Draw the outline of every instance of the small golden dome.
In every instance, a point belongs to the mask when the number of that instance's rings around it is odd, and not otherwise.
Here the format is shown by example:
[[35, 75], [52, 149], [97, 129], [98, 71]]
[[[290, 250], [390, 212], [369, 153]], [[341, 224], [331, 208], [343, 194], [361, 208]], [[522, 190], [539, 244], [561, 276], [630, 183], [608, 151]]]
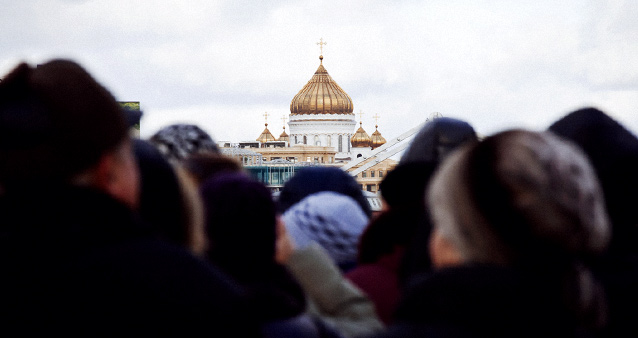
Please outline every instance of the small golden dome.
[[375, 131], [371, 136], [371, 143], [372, 149], [374, 149], [381, 146], [386, 143], [386, 141], [378, 130], [378, 125], [375, 125]]
[[266, 128], [264, 130], [261, 134], [256, 140], [263, 143], [270, 141], [276, 141], [276, 140], [267, 127], [269, 123], [265, 123]]
[[352, 147], [371, 147], [372, 145], [372, 141], [370, 137], [361, 126], [362, 122], [360, 122], [360, 126], [354, 135], [352, 136], [351, 141]]
[[322, 64], [323, 57], [320, 55], [320, 66], [310, 80], [296, 95], [291, 101], [290, 110], [292, 115], [303, 114], [352, 114], [353, 110], [353, 105], [352, 100], [349, 96], [330, 76]]
[[280, 136], [279, 135], [278, 141], [284, 141], [289, 142], [289, 135], [285, 132], [285, 128], [284, 126], [283, 131]]

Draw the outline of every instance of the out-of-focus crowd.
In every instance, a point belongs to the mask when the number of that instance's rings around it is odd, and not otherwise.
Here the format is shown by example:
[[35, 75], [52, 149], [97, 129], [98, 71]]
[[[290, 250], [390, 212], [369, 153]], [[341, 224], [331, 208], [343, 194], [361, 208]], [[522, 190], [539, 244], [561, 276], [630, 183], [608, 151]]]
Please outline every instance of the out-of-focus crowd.
[[76, 62], [54, 59], [35, 68], [22, 62], [0, 81], [0, 264], [2, 271], [0, 330], [9, 335], [119, 336], [294, 337], [611, 337], [638, 336], [638, 326], [634, 325], [638, 302], [638, 137], [596, 108], [585, 108], [565, 115], [544, 131], [511, 129], [480, 139], [468, 122], [441, 117], [426, 124], [380, 186], [384, 209], [373, 213], [358, 184], [347, 172], [335, 167], [307, 167], [288, 180], [275, 200], [267, 187], [250, 176], [236, 160], [222, 155], [212, 138], [194, 124], [167, 125], [147, 140], [130, 139], [130, 114]]

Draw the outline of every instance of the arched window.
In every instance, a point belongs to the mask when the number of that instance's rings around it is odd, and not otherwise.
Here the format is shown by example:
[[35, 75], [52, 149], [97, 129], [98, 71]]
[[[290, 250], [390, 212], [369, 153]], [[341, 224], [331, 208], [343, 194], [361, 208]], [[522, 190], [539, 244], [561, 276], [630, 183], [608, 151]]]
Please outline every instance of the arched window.
[[343, 135], [340, 135], [338, 138], [338, 151], [341, 152], [343, 151]]
[[304, 134], [303, 139], [303, 144], [307, 144], [307, 138]]
[[298, 144], [298, 140], [296, 134], [294, 137], [294, 143], [297, 144]]
[[327, 145], [328, 147], [332, 146], [331, 143], [331, 135], [328, 135], [327, 138]]

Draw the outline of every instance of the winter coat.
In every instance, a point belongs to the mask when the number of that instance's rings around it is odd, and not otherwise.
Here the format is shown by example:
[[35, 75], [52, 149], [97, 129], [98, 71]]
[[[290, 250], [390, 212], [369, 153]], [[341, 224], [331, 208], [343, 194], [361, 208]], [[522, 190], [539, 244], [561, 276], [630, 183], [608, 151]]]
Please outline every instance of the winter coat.
[[387, 331], [373, 337], [426, 337], [430, 338], [445, 337], [588, 337], [589, 335], [577, 325], [571, 313], [562, 303], [560, 283], [548, 280], [543, 276], [532, 276], [509, 268], [493, 266], [462, 266], [439, 270], [430, 275], [414, 281], [398, 308], [394, 324], [389, 327]]
[[381, 257], [377, 262], [360, 265], [347, 273], [346, 277], [366, 294], [374, 304], [377, 313], [380, 319], [387, 325], [392, 321], [392, 317], [400, 298], [401, 292], [399, 284], [399, 269], [404, 250], [396, 250], [392, 253]]
[[315, 315], [348, 337], [353, 337], [370, 334], [382, 329], [383, 325], [376, 315], [374, 305], [365, 294], [345, 278], [327, 253], [317, 243], [312, 243], [306, 247], [294, 251], [286, 264], [290, 271], [300, 284], [308, 297], [308, 313]]
[[0, 264], [3, 270], [3, 287], [0, 292], [1, 330], [24, 335], [105, 336], [139, 335], [158, 336], [258, 336], [258, 326], [242, 293], [225, 275], [209, 264], [196, 258], [184, 249], [149, 237], [134, 213], [125, 206], [108, 195], [94, 189], [64, 186], [56, 186], [14, 193], [0, 197]]

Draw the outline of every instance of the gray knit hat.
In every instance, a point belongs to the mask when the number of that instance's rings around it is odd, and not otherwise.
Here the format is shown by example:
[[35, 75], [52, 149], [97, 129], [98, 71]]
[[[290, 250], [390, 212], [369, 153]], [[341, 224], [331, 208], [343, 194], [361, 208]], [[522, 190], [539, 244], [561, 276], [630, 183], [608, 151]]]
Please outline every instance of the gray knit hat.
[[542, 133], [519, 130], [510, 130], [487, 138], [481, 142], [465, 146], [447, 159], [435, 175], [429, 189], [427, 197], [435, 228], [458, 248], [464, 261], [507, 264], [534, 261], [541, 255], [549, 257], [556, 253], [574, 256], [600, 251], [605, 248], [610, 236], [609, 224], [600, 187], [592, 167], [582, 152], [570, 143], [548, 132]]

